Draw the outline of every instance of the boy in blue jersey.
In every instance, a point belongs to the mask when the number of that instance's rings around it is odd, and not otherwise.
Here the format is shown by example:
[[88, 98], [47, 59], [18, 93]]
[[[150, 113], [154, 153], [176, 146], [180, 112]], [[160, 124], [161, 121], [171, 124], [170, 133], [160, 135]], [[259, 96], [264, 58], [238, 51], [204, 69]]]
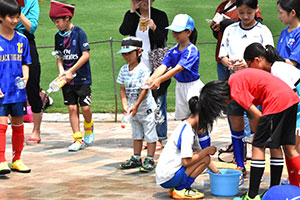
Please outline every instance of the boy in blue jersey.
[[[153, 112], [157, 106], [151, 92], [143, 87], [144, 81], [150, 76], [150, 72], [147, 66], [141, 61], [142, 49], [142, 40], [135, 37], [129, 37], [122, 40], [122, 49], [117, 53], [122, 53], [123, 58], [127, 63], [120, 70], [117, 81], [120, 85], [120, 96], [124, 114], [130, 114], [132, 129], [133, 147], [134, 155], [132, 155], [130, 159], [120, 165], [121, 170], [122, 169], [140, 168], [140, 172], [150, 172], [155, 168], [154, 157], [156, 142], [158, 139], [156, 131], [155, 117]], [[143, 140], [147, 142], [147, 156], [142, 164], [141, 156], [142, 144]]]
[[[199, 95], [201, 89], [204, 85], [200, 80], [200, 75], [198, 74], [200, 55], [198, 50], [196, 46], [191, 42], [194, 29], [194, 21], [189, 15], [185, 14], [179, 14], [174, 17], [172, 24], [166, 28], [172, 30], [172, 35], [177, 43], [174, 47], [169, 50], [163, 60], [161, 66], [158, 67], [147, 81], [147, 84], [150, 85], [150, 89], [157, 89], [161, 83], [173, 77], [176, 79], [176, 89], [175, 94], [176, 94], [175, 117], [178, 120], [183, 120], [188, 118], [190, 114], [190, 111], [188, 102], [191, 97]], [[168, 68], [172, 68], [171, 69], [167, 71]]]
[[[68, 83], [62, 88], [64, 100], [64, 104], [68, 106], [70, 121], [73, 133], [74, 142], [68, 148], [69, 151], [77, 151], [84, 148], [85, 144], [91, 144], [94, 140], [92, 113], [90, 106], [91, 102], [91, 90], [90, 86], [92, 82], [89, 59], [90, 56], [89, 51], [90, 49], [85, 32], [80, 28], [72, 23], [71, 19], [73, 16], [75, 7], [71, 5], [66, 4], [52, 0], [49, 16], [55, 25], [59, 30], [55, 37], [55, 50], [62, 53], [62, 57], [57, 59], [57, 65], [61, 76], [65, 76]], [[84, 124], [85, 136], [80, 132], [79, 115], [79, 105], [80, 105], [84, 120]]]
[[[29, 69], [28, 65], [31, 64], [30, 50], [27, 38], [14, 30], [19, 21], [21, 10], [19, 4], [14, 0], [0, 0], [0, 86], [1, 90], [0, 103], [0, 174], [8, 174], [11, 170], [25, 173], [29, 173], [31, 169], [25, 165], [20, 158], [23, 149], [24, 137], [24, 132], [23, 117], [26, 113], [26, 92], [25, 88], [19, 89], [14, 82], [17, 77], [21, 77], [25, 84], [27, 83], [29, 76]], [[11, 168], [9, 168], [5, 158], [6, 136], [6, 132], [8, 125], [8, 115], [11, 115], [12, 139], [12, 145], [13, 155]]]

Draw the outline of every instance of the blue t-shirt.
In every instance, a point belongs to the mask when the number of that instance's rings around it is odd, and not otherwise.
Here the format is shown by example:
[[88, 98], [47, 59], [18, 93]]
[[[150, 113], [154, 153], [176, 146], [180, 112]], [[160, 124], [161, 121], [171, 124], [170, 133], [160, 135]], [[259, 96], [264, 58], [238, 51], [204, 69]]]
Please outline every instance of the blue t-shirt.
[[191, 43], [184, 49], [185, 50], [179, 51], [179, 44], [176, 44], [175, 47], [171, 48], [167, 53], [162, 62], [162, 64], [166, 65], [169, 69], [169, 67], [173, 68], [177, 65], [179, 65], [186, 69], [184, 69], [184, 70], [174, 76], [174, 77], [178, 82], [182, 82], [184, 83], [188, 82], [192, 82], [199, 79], [201, 77], [198, 73], [200, 57], [200, 54], [196, 46]]
[[16, 77], [23, 77], [22, 65], [27, 64], [27, 65], [31, 64], [30, 50], [28, 41], [26, 37], [14, 30], [14, 36], [12, 40], [8, 40], [0, 35], [0, 87], [4, 96], [3, 98], [0, 98], [0, 104], [7, 104], [21, 102], [26, 102], [27, 98], [25, 89], [20, 89], [15, 85], [15, 81]]
[[[66, 37], [61, 36], [58, 32], [55, 36], [55, 50], [58, 50], [62, 52], [63, 56], [63, 66], [65, 70], [66, 71], [75, 65], [78, 61], [82, 55], [82, 51], [90, 50], [86, 35], [84, 31], [79, 27], [75, 25], [70, 35]], [[89, 59], [85, 64], [80, 67], [76, 72], [76, 77], [68, 84], [72, 85], [81, 85], [90, 84], [92, 83], [91, 76], [90, 66]]]
[[[120, 70], [118, 77], [117, 82], [125, 86], [125, 90], [126, 96], [128, 103], [128, 107], [132, 107], [135, 104], [139, 97], [141, 90], [142, 92], [142, 87], [141, 87], [149, 77], [150, 76], [150, 72], [148, 68], [144, 63], [140, 62], [133, 70], [129, 71], [129, 65], [127, 64], [123, 66]], [[156, 104], [150, 90], [149, 89], [147, 94], [140, 104], [138, 108], [137, 114], [147, 114], [146, 112], [148, 109], [152, 109], [152, 111], [156, 108]]]
[[280, 56], [281, 56], [284, 58], [292, 60], [298, 62], [297, 66], [296, 66], [299, 70], [300, 68], [300, 27], [294, 30], [289, 33], [288, 31], [288, 27], [282, 31], [278, 41], [277, 50]]

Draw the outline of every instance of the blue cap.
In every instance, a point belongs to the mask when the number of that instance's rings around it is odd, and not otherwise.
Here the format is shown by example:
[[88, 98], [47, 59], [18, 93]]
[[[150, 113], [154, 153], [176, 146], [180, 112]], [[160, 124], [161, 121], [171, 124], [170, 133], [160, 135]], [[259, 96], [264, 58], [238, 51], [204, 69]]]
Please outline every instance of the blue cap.
[[137, 50], [142, 48], [142, 40], [140, 38], [134, 37], [127, 37], [122, 40], [121, 46], [121, 50], [118, 51], [117, 54], [122, 53], [127, 53], [132, 51]]
[[165, 28], [168, 29], [169, 29], [175, 32], [181, 32], [187, 29], [193, 31], [194, 29], [195, 24], [194, 21], [189, 15], [185, 14], [179, 14], [175, 16], [171, 25]]

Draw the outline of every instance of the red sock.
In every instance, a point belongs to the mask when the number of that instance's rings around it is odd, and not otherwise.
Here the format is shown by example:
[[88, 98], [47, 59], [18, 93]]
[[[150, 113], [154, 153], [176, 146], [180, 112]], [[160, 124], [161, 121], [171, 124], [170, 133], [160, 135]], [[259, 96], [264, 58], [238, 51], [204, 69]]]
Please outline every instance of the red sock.
[[20, 159], [22, 150], [23, 150], [24, 140], [24, 125], [22, 124], [20, 125], [12, 125], [12, 140], [13, 158], [13, 162]]
[[5, 157], [6, 141], [6, 131], [8, 126], [5, 124], [0, 124], [0, 162], [2, 162], [6, 161]]
[[292, 158], [287, 161], [287, 165], [290, 165], [287, 167], [288, 169], [290, 184], [293, 185], [300, 187], [300, 156], [299, 156]]

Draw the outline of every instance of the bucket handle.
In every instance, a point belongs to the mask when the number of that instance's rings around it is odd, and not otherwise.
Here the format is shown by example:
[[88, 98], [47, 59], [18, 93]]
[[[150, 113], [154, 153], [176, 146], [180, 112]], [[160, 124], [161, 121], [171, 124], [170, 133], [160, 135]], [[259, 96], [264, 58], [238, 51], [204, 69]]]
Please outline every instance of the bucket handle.
[[239, 186], [243, 185], [244, 181], [243, 173], [242, 175], [241, 173]]

